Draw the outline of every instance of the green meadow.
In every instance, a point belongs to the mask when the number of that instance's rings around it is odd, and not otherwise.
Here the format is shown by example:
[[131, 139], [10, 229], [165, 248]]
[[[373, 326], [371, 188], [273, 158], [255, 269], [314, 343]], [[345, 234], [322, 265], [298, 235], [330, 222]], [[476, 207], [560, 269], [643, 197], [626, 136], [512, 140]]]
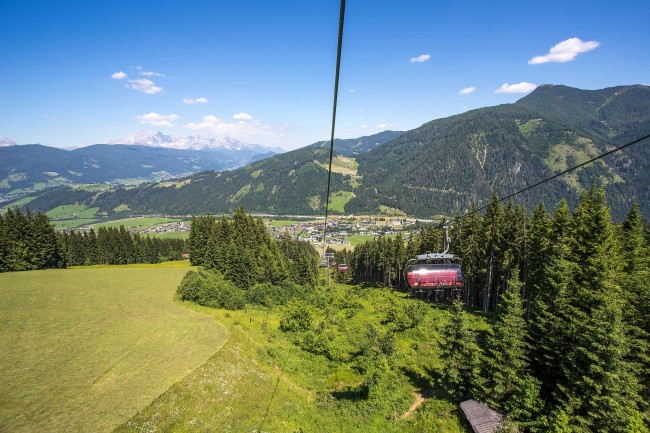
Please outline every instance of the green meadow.
[[90, 219], [86, 218], [74, 218], [76, 219], [60, 220], [55, 220], [51, 222], [55, 227], [56, 230], [73, 229], [79, 228], [83, 226], [90, 225], [98, 220], [94, 218]]
[[156, 265], [109, 266], [7, 273], [0, 274], [0, 422], [0, 432], [107, 432], [124, 422], [212, 356], [227, 341], [227, 330], [212, 317], [185, 308], [174, 299], [175, 290], [185, 273], [190, 269], [186, 262], [173, 262]]
[[28, 203], [36, 198], [37, 197], [24, 197], [22, 198], [17, 200], [10, 203], [10, 204], [0, 207], [0, 214], [5, 213], [8, 209], [12, 209], [16, 207], [19, 207]]
[[118, 228], [123, 225], [127, 230], [131, 230], [135, 229], [139, 230], [146, 229], [170, 223], [182, 221], [180, 218], [154, 217], [136, 217], [134, 218], [129, 218], [100, 223], [93, 225], [95, 231], [100, 227], [109, 227]]
[[99, 209], [98, 207], [88, 208], [84, 205], [63, 205], [52, 209], [45, 213], [51, 219], [63, 219], [86, 218], [93, 218]]
[[[364, 399], [358, 391], [366, 379], [348, 362], [303, 350], [293, 334], [279, 330], [282, 308], [249, 307], [235, 312], [174, 301], [174, 291], [189, 268], [187, 262], [170, 262], [156, 265], [104, 266], [0, 274], [0, 316], [2, 320], [0, 366], [0, 431], [99, 432], [207, 431], [242, 432], [438, 432], [465, 433], [469, 431], [458, 409], [431, 380], [430, 374], [440, 369], [438, 341], [440, 327], [450, 315], [444, 307], [427, 306], [426, 319], [418, 326], [395, 334], [396, 381], [392, 388], [388, 411], [385, 403]], [[350, 354], [371, 325], [383, 335], [393, 326], [386, 322], [388, 313], [396, 305], [406, 306], [415, 302], [394, 291], [332, 283], [332, 292], [319, 288], [325, 307], [315, 317], [332, 337], [332, 347]]]
[[344, 213], [345, 211], [344, 209], [346, 204], [356, 195], [352, 192], [344, 191], [337, 191], [332, 194], [330, 198], [330, 202], [329, 207], [333, 212]]
[[182, 239], [187, 240], [189, 237], [189, 232], [187, 231], [167, 231], [169, 232], [165, 232], [157, 233], [155, 232], [149, 233], [149, 237], [150, 236], [162, 239]]

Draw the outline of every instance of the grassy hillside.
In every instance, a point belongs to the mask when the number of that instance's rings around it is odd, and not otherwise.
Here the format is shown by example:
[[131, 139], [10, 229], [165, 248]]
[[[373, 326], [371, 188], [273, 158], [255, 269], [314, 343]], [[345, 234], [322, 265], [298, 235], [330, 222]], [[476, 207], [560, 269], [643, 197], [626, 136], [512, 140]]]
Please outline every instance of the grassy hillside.
[[0, 274], [0, 316], [3, 320], [0, 335], [0, 430], [15, 432], [95, 432], [110, 431], [149, 403], [168, 388], [202, 363], [221, 347], [227, 337], [226, 329], [212, 318], [189, 310], [173, 301], [174, 291], [189, 266], [175, 262], [161, 265], [117, 266], [8, 273]]
[[[389, 317], [392, 309], [421, 301], [405, 299], [401, 294], [382, 289], [356, 287], [333, 283], [333, 292], [327, 293], [323, 288], [323, 307], [317, 312], [314, 326], [326, 337], [320, 342], [328, 348], [318, 355], [319, 344], [309, 350], [303, 348], [310, 343], [297, 334], [279, 331], [280, 309], [249, 308], [244, 311], [227, 311], [187, 305], [192, 308], [215, 317], [230, 328], [230, 340], [211, 359], [171, 388], [140, 413], [118, 428], [117, 432], [163, 431], [282, 432], [469, 432], [457, 407], [447, 401], [443, 392], [427, 379], [439, 368], [439, 331], [448, 318], [446, 309], [429, 305], [425, 307], [427, 317], [415, 328], [397, 330]], [[347, 354], [359, 350], [367, 337], [370, 328], [382, 337], [392, 328], [395, 339], [395, 352], [390, 359], [397, 365], [392, 383], [382, 383], [386, 397], [378, 399], [364, 396], [364, 376], [355, 369]], [[482, 319], [475, 318], [474, 325], [480, 328], [485, 326]], [[427, 397], [422, 405], [421, 392]]]

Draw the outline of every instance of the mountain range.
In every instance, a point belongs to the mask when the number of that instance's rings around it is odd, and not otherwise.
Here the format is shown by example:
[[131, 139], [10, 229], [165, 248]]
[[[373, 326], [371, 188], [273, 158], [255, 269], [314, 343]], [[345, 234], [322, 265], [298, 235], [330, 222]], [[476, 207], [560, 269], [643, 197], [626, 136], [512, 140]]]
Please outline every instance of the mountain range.
[[131, 137], [109, 140], [110, 144], [99, 144], [68, 150], [44, 146], [38, 144], [18, 145], [12, 140], [5, 138], [0, 142], [0, 193], [6, 196], [19, 196], [29, 192], [55, 186], [85, 183], [125, 183], [129, 184], [174, 178], [208, 170], [230, 170], [272, 155], [283, 150], [242, 142], [228, 137], [212, 139], [195, 136], [183, 137], [154, 132], [140, 132]]
[[276, 153], [281, 153], [285, 151], [280, 148], [265, 147], [260, 145], [245, 143], [241, 141], [227, 136], [223, 137], [212, 138], [202, 137], [198, 135], [181, 136], [170, 134], [168, 135], [161, 132], [149, 132], [141, 131], [131, 136], [123, 138], [116, 138], [108, 140], [105, 144], [124, 144], [185, 150], [222, 150], [235, 151], [239, 152], [244, 151], [257, 154], [263, 154], [271, 152]]
[[[641, 85], [621, 86], [597, 90], [584, 90], [558, 85], [543, 85], [515, 103], [477, 109], [458, 115], [432, 121], [405, 133], [388, 131], [377, 135], [348, 140], [335, 140], [330, 210], [341, 213], [399, 213], [422, 218], [463, 212], [473, 202], [484, 204], [493, 191], [505, 196], [648, 133], [650, 129], [650, 87]], [[303, 148], [261, 160], [231, 171], [200, 173], [170, 182], [143, 184], [135, 188], [120, 188], [83, 198], [78, 192], [63, 188], [32, 200], [30, 207], [44, 209], [64, 200], [76, 200], [110, 213], [122, 208], [141, 213], [197, 214], [229, 212], [242, 204], [247, 211], [283, 214], [324, 214], [329, 142], [319, 142]], [[542, 200], [550, 210], [561, 198], [574, 205], [581, 192], [595, 184], [606, 188], [614, 216], [620, 220], [633, 200], [638, 201], [644, 216], [650, 217], [650, 145], [642, 142], [515, 197], [515, 202], [530, 208]]]

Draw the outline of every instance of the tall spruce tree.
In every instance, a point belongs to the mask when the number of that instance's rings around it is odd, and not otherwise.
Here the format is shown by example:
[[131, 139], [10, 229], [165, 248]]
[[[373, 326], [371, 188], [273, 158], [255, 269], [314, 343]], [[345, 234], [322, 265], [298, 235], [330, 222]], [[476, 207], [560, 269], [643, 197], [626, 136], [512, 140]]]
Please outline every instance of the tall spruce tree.
[[535, 298], [541, 284], [544, 273], [544, 266], [551, 246], [550, 239], [550, 221], [548, 213], [545, 208], [542, 202], [534, 208], [529, 226], [527, 246], [527, 268], [524, 291], [523, 297], [527, 311], [530, 312], [531, 305], [531, 301]]
[[610, 216], [603, 189], [592, 188], [588, 193], [583, 194], [573, 216], [571, 228], [572, 236], [570, 259], [575, 263], [572, 285], [568, 297], [572, 308], [570, 316], [566, 317], [568, 329], [574, 333], [574, 343], [568, 350], [561, 372], [567, 388], [558, 388], [558, 398], [570, 411], [571, 424], [578, 431], [588, 431], [629, 432], [637, 428], [641, 415], [639, 409], [640, 400], [638, 380], [632, 370], [632, 365], [628, 359], [630, 343], [623, 318], [623, 295], [616, 281], [616, 272], [620, 269]]
[[483, 219], [483, 237], [482, 242], [487, 245], [486, 256], [486, 266], [487, 270], [485, 280], [485, 284], [482, 295], [482, 307], [484, 312], [495, 308], [502, 286], [501, 282], [502, 276], [499, 271], [502, 269], [503, 255], [503, 250], [505, 243], [503, 239], [504, 229], [504, 220], [503, 211], [497, 193], [493, 192], [488, 205], [486, 209], [486, 213]]
[[630, 359], [634, 363], [639, 374], [639, 381], [642, 388], [640, 392], [642, 396], [642, 409], [647, 410], [650, 403], [650, 255], [644, 237], [644, 227], [638, 203], [634, 202], [621, 228], [621, 257], [623, 261], [622, 272], [620, 272], [618, 281], [623, 290], [625, 300], [624, 319], [627, 325], [631, 343]]
[[441, 355], [441, 360], [443, 364], [442, 381], [443, 386], [459, 401], [474, 396], [480, 385], [480, 358], [481, 350], [476, 340], [476, 333], [470, 328], [469, 321], [461, 300], [457, 298], [452, 305], [451, 317], [443, 329], [442, 333], [443, 339], [443, 345]]
[[484, 377], [486, 381], [485, 394], [486, 400], [494, 406], [503, 410], [517, 420], [529, 421], [535, 418], [542, 406], [539, 396], [539, 382], [529, 374], [527, 342], [527, 327], [524, 317], [524, 310], [521, 296], [522, 284], [518, 278], [519, 268], [513, 268], [511, 277], [508, 281], [506, 290], [500, 299], [492, 334], [487, 339], [487, 348], [485, 358], [485, 370]]
[[467, 297], [466, 302], [470, 305], [480, 305], [481, 303], [479, 296], [485, 285], [486, 261], [486, 244], [483, 239], [482, 232], [482, 223], [481, 218], [476, 210], [477, 208], [475, 202], [471, 202], [469, 212], [456, 224], [458, 236], [456, 244], [454, 247], [462, 258], [463, 274]]
[[9, 245], [9, 241], [7, 231], [7, 225], [6, 218], [0, 213], [0, 273], [9, 271], [8, 261]]
[[211, 215], [205, 215], [198, 217], [192, 216], [191, 226], [188, 240], [189, 242], [189, 247], [190, 261], [193, 266], [204, 266], [205, 263], [208, 241], [212, 232], [215, 221]]
[[[548, 401], [557, 392], [557, 388], [565, 388], [569, 385], [561, 377], [560, 366], [567, 363], [566, 358], [568, 351], [574, 345], [575, 330], [570, 327], [572, 323], [572, 306], [568, 301], [569, 290], [572, 285], [575, 264], [569, 260], [570, 247], [569, 228], [571, 220], [568, 205], [565, 201], [561, 201], [546, 232], [548, 245], [545, 256], [539, 256], [539, 274], [535, 277], [538, 281], [531, 300], [530, 327], [531, 355], [531, 366], [537, 377], [542, 379], [542, 397]], [[543, 243], [541, 236], [538, 242]]]

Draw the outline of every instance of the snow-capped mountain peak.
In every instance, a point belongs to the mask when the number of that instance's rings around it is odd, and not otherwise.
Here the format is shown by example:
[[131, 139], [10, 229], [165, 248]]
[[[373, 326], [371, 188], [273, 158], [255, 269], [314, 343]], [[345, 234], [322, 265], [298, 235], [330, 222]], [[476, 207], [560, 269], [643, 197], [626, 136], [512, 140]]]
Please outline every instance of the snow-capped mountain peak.
[[10, 146], [17, 145], [17, 143], [11, 139], [7, 137], [4, 137], [0, 139], [0, 147], [5, 147]]
[[108, 140], [105, 144], [127, 144], [166, 148], [200, 150], [221, 149], [239, 151], [245, 149], [255, 149], [260, 146], [246, 143], [230, 137], [214, 138], [205, 138], [198, 135], [183, 136], [179, 136], [171, 134], [165, 134], [160, 131], [154, 132], [149, 132], [141, 131], [129, 137], [112, 139]]

